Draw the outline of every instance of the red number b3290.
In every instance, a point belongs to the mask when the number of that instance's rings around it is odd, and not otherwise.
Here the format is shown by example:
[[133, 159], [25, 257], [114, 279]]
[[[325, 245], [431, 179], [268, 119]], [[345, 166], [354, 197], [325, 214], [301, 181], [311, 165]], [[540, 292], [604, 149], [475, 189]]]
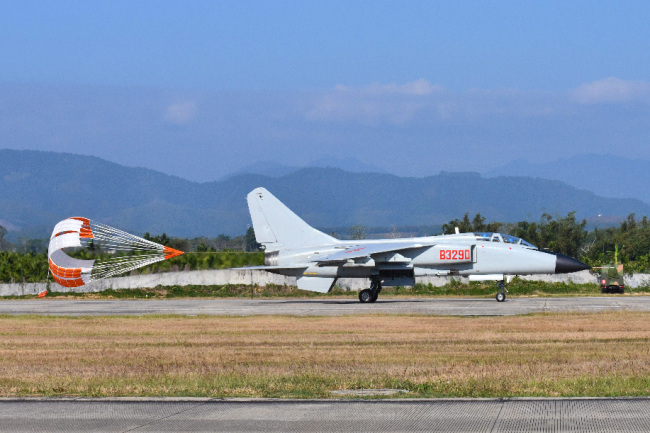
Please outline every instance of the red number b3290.
[[470, 260], [471, 255], [469, 249], [464, 250], [440, 250], [440, 260]]

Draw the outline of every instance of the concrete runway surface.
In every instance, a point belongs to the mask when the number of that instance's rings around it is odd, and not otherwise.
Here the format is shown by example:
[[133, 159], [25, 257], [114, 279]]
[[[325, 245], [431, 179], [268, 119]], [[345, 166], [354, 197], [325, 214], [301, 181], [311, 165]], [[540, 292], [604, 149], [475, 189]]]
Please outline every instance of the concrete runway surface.
[[492, 298], [439, 299], [425, 298], [399, 299], [381, 298], [374, 304], [362, 304], [355, 299], [182, 299], [156, 300], [81, 300], [59, 299], [0, 300], [0, 314], [33, 314], [78, 316], [83, 315], [142, 315], [146, 314], [213, 315], [234, 315], [238, 316], [257, 315], [349, 315], [371, 313], [477, 316], [504, 316], [543, 312], [566, 312], [570, 311], [591, 312], [610, 310], [650, 311], [650, 296], [613, 296], [605, 297], [531, 298], [509, 298], [501, 304]]
[[367, 401], [341, 400], [325, 401], [275, 400], [227, 401], [204, 399], [8, 399], [0, 400], [0, 431], [25, 432], [60, 432], [67, 431], [107, 432], [373, 432], [530, 432], [650, 432], [650, 399], [632, 398], [628, 399], [562, 399], [384, 400]]

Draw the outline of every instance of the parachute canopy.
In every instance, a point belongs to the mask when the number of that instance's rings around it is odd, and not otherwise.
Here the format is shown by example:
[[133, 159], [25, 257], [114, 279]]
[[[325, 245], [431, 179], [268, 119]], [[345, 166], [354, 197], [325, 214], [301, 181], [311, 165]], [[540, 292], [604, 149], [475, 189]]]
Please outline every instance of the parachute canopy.
[[[82, 217], [72, 217], [59, 222], [54, 228], [50, 241], [48, 251], [49, 267], [55, 281], [65, 287], [79, 287], [90, 282], [120, 274], [183, 254], [182, 252], [111, 227]], [[71, 249], [80, 250], [82, 255], [96, 257], [90, 260], [70, 256], [64, 249]]]

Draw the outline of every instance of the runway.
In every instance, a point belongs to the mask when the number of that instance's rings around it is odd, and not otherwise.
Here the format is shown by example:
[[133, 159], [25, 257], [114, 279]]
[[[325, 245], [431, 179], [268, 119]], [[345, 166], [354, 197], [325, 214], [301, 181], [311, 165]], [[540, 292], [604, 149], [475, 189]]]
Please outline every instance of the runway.
[[362, 304], [355, 299], [182, 299], [156, 300], [94, 300], [54, 299], [0, 300], [0, 314], [32, 314], [74, 316], [170, 314], [187, 315], [233, 315], [238, 316], [261, 315], [292, 315], [305, 316], [366, 314], [370, 313], [475, 316], [505, 316], [544, 312], [588, 312], [625, 310], [640, 311], [650, 311], [650, 296], [612, 296], [606, 297], [526, 298], [509, 297], [504, 303], [497, 302], [492, 298], [439, 299], [427, 298], [380, 298], [375, 304]]
[[582, 432], [650, 432], [650, 399], [643, 398], [621, 399], [600, 399], [566, 399], [390, 400], [361, 401], [347, 400], [324, 400], [312, 401], [290, 400], [254, 400], [250, 401], [198, 399], [16, 399], [0, 400], [0, 431], [25, 432], [60, 432], [67, 431], [105, 432], [308, 432], [376, 431], [387, 432]]

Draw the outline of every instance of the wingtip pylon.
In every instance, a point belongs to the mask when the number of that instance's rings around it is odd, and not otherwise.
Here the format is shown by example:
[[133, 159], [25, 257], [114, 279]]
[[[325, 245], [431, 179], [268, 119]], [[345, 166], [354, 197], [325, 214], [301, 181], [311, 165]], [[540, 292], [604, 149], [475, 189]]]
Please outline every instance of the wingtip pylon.
[[166, 246], [164, 246], [165, 260], [184, 254], [184, 252], [179, 250], [174, 249]]

